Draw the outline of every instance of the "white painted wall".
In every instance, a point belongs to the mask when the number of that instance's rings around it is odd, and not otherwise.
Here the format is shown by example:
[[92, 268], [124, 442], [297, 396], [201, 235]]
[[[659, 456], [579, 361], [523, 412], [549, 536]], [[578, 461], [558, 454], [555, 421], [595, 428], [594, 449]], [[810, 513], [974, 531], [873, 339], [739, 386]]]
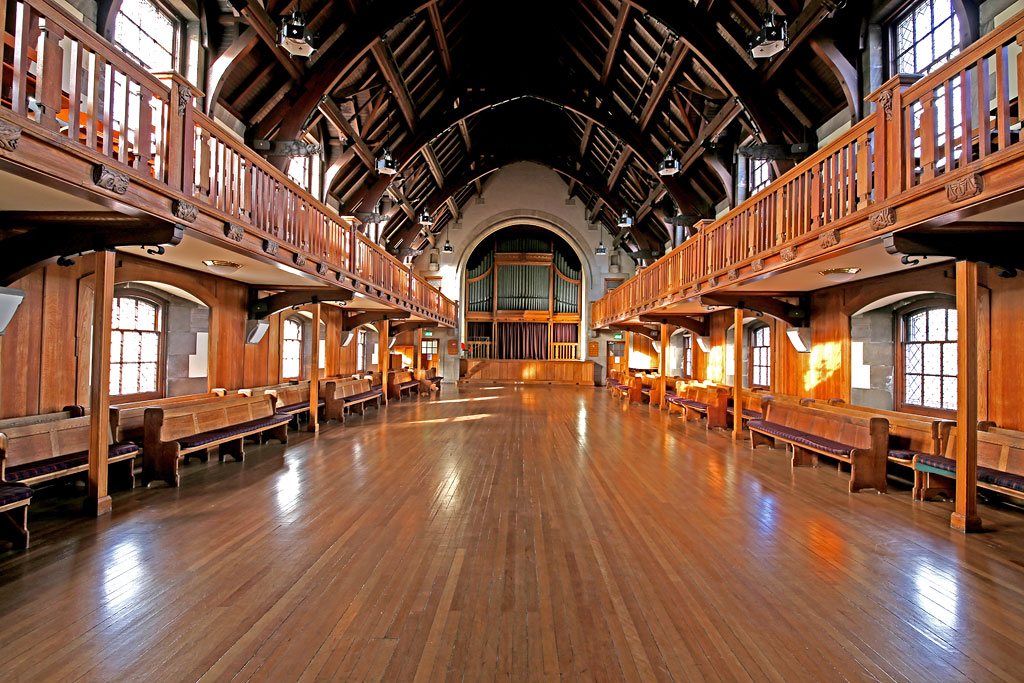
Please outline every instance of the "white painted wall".
[[[634, 272], [634, 263], [623, 251], [617, 253], [622, 273], [612, 274], [609, 267], [613, 253], [598, 257], [594, 252], [601, 239], [601, 228], [587, 222], [585, 208], [578, 198], [569, 199], [567, 185], [558, 174], [546, 167], [530, 162], [517, 162], [485, 178], [483, 195], [471, 198], [463, 208], [461, 220], [450, 224], [437, 238], [439, 269], [434, 271], [429, 270], [430, 250], [426, 251], [414, 263], [417, 272], [423, 276], [442, 276], [441, 292], [449, 298], [460, 302], [464, 298], [462, 288], [465, 262], [473, 248], [491, 232], [510, 225], [525, 224], [548, 228], [560, 235], [576, 249], [582, 260], [587, 296], [583, 309], [584, 329], [589, 330], [590, 303], [604, 295], [604, 278], [630, 278]], [[457, 379], [458, 374], [457, 359], [442, 353], [444, 381]], [[454, 248], [454, 254], [445, 254], [439, 250], [447, 237]], [[599, 346], [601, 356], [590, 358], [604, 365], [604, 343]], [[590, 338], [583, 332], [583, 353]], [[441, 348], [445, 350], [448, 336], [442, 335]], [[610, 246], [612, 239], [606, 232], [605, 245]], [[599, 339], [603, 342], [610, 334], [604, 333]], [[460, 320], [465, 318], [460, 309]], [[460, 341], [463, 330], [459, 329]]]

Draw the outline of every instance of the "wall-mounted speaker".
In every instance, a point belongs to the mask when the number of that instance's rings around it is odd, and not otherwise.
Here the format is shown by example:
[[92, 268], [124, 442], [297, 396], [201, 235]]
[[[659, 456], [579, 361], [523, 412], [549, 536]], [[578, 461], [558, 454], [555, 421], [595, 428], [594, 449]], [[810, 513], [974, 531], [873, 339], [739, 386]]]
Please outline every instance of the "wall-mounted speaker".
[[269, 322], [265, 320], [246, 320], [246, 344], [258, 344], [269, 329]]
[[0, 335], [3, 335], [6, 329], [17, 309], [23, 301], [25, 294], [23, 290], [12, 288], [0, 287]]
[[355, 336], [355, 332], [353, 331], [346, 332], [341, 333], [345, 336], [342, 337], [341, 346], [346, 348], [351, 342]]

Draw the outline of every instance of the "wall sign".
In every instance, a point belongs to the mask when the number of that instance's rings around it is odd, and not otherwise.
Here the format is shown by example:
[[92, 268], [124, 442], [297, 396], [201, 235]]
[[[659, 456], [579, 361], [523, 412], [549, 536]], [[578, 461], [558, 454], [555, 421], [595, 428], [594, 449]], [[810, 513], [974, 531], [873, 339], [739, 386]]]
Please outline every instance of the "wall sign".
[[455, 356], [459, 355], [459, 345], [457, 339], [448, 339], [448, 349], [447, 351], [448, 355], [453, 355]]
[[423, 330], [423, 336], [426, 337], [433, 337], [434, 333], [432, 330]]
[[597, 357], [599, 354], [599, 345], [597, 341], [589, 341], [588, 344], [588, 357]]
[[617, 341], [623, 339], [623, 333], [621, 332], [617, 332], [613, 335], [613, 339]]

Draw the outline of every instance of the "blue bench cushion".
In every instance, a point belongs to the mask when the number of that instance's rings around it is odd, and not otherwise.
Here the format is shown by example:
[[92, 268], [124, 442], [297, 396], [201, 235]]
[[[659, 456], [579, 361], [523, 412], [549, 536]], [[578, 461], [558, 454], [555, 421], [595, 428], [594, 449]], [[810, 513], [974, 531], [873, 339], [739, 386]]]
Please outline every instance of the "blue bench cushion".
[[819, 450], [831, 455], [844, 456], [849, 457], [855, 447], [840, 443], [829, 439], [793, 429], [783, 425], [762, 420], [750, 420], [747, 425], [752, 429], [784, 439], [799, 445], [806, 446]]
[[242, 436], [254, 432], [288, 423], [291, 419], [291, 415], [281, 414], [276, 415], [245, 422], [223, 428], [186, 437], [178, 440], [179, 445], [184, 449], [196, 448], [237, 436]]
[[[978, 467], [977, 480], [981, 482], [1017, 491], [1024, 492], [1024, 477], [992, 468]], [[921, 454], [917, 460], [917, 464], [923, 465], [955, 475], [956, 471], [956, 461], [945, 457]]]
[[412, 380], [398, 384], [400, 388], [411, 388], [415, 386], [418, 386], [419, 382], [418, 380]]
[[34, 492], [33, 489], [26, 486], [8, 486], [0, 485], [0, 506], [6, 505], [31, 498]]
[[[763, 414], [759, 412], [754, 411], [747, 409], [742, 409], [742, 416], [747, 419], [759, 420], [763, 420]], [[730, 414], [734, 414], [734, 407], [729, 407], [726, 411]]]
[[[47, 460], [28, 463], [24, 465], [6, 468], [6, 481], [19, 481], [35, 478], [85, 465], [88, 461], [88, 453], [84, 451]], [[117, 443], [111, 445], [108, 450], [108, 458], [139, 452], [138, 447], [133, 443]]]
[[888, 457], [898, 460], [909, 462], [913, 460], [915, 456], [919, 455], [924, 456], [929, 455], [922, 452], [904, 449], [890, 449], [888, 452]]
[[645, 386], [641, 388], [641, 393], [644, 394], [650, 394], [652, 390], [652, 387]]
[[670, 388], [666, 388], [665, 390], [665, 394], [667, 397], [671, 397], [676, 396], [676, 391]]
[[344, 403], [353, 403], [360, 402], [367, 399], [380, 397], [382, 393], [380, 390], [372, 390], [370, 391], [364, 392], [346, 397], [344, 397]]
[[702, 411], [707, 411], [708, 405], [704, 403], [690, 399], [676, 397], [668, 399], [672, 402], [678, 405], [681, 405]]

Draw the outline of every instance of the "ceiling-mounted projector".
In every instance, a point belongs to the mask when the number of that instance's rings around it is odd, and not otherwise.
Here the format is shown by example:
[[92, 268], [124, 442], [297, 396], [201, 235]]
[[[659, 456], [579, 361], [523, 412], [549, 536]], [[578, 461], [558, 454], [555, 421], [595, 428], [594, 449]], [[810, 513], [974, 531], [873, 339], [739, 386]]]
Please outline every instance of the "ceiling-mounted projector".
[[788, 42], [788, 30], [786, 20], [779, 24], [775, 22], [774, 11], [765, 15], [762, 28], [749, 39], [749, 50], [752, 56], [760, 59], [769, 58], [786, 49]]
[[307, 58], [315, 51], [314, 38], [307, 29], [305, 19], [302, 13], [296, 9], [289, 17], [284, 18], [281, 31], [280, 44], [287, 52], [293, 56]]

